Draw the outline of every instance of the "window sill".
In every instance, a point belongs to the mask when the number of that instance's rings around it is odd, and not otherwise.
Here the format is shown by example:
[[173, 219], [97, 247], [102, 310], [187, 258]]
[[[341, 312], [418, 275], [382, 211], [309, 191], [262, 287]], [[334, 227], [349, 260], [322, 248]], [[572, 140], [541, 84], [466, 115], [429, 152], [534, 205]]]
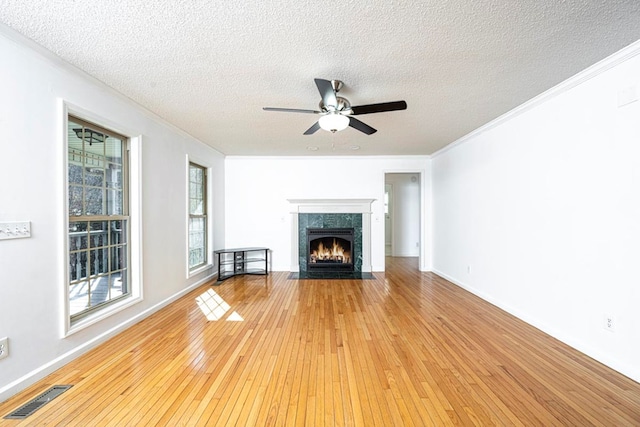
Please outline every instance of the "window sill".
[[132, 296], [124, 299], [122, 301], [106, 307], [99, 311], [75, 322], [68, 327], [64, 335], [65, 338], [70, 336], [109, 317], [142, 301], [144, 299], [140, 296], [136, 297]]
[[213, 264], [209, 263], [204, 265], [203, 265], [192, 270], [189, 270], [187, 274], [187, 278], [191, 278], [204, 272], [208, 270], [213, 268]]

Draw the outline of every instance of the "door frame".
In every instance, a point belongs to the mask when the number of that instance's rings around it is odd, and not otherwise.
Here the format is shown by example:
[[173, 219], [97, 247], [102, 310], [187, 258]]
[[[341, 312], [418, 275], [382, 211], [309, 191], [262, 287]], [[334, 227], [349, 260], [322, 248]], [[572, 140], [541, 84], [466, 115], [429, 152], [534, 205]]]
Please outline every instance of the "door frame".
[[[388, 213], [386, 214], [389, 218], [389, 231], [390, 239], [389, 246], [391, 246], [390, 251], [390, 256], [395, 256], [394, 239], [394, 209], [393, 196], [394, 184], [386, 184], [386, 175], [385, 177], [385, 195], [387, 192], [387, 188], [389, 188], [389, 194]], [[386, 252], [387, 244], [386, 238], [387, 236], [387, 219], [385, 216], [385, 256], [387, 256]]]
[[[414, 175], [418, 178], [420, 200], [419, 203], [420, 208], [419, 217], [419, 260], [418, 265], [420, 271], [430, 271], [431, 267], [430, 261], [429, 244], [431, 238], [428, 233], [431, 233], [430, 223], [427, 219], [428, 202], [430, 197], [430, 185], [427, 185], [427, 169], [395, 169], [383, 170], [381, 194], [384, 198], [384, 194], [387, 174], [407, 174]], [[385, 244], [383, 244], [382, 252], [385, 250]], [[392, 247], [392, 255], [393, 253], [393, 245]]]

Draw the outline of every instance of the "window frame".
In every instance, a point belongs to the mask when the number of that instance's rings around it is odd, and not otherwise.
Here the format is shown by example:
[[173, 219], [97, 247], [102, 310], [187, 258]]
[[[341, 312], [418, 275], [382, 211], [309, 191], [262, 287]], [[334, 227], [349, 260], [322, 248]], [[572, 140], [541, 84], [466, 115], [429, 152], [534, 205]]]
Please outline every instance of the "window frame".
[[[209, 232], [210, 228], [209, 207], [209, 168], [206, 166], [192, 159], [187, 158], [187, 228], [187, 249], [186, 254], [187, 272], [187, 276], [190, 277], [210, 267], [211, 265], [209, 254]], [[192, 233], [191, 228], [191, 219], [203, 219], [204, 229], [202, 232], [203, 242], [203, 258], [202, 262], [196, 265], [191, 266], [191, 237]], [[202, 202], [203, 214], [193, 214], [191, 211], [191, 202], [192, 198], [191, 189], [191, 167], [199, 168], [202, 172]]]
[[[64, 338], [68, 337], [143, 301], [143, 269], [142, 246], [143, 235], [142, 231], [142, 187], [141, 183], [142, 169], [142, 135], [132, 129], [118, 124], [114, 121], [71, 103], [59, 97], [59, 139], [58, 162], [60, 169], [58, 184], [61, 208], [59, 236], [61, 258], [59, 258], [61, 267], [59, 276], [60, 326], [60, 336]], [[127, 166], [127, 197], [129, 222], [128, 231], [128, 250], [129, 296], [121, 298], [71, 322], [71, 311], [69, 295], [70, 272], [69, 257], [70, 250], [69, 237], [69, 146], [68, 133], [69, 121], [79, 120], [106, 130], [110, 133], [125, 137], [129, 141], [123, 152], [123, 162], [126, 156]]]
[[[103, 177], [101, 187], [103, 191], [103, 212], [99, 215], [86, 214], [88, 200], [86, 194], [88, 189], [99, 188], [86, 183], [87, 166], [83, 163], [81, 167], [83, 179], [80, 185], [84, 194], [81, 198], [83, 206], [81, 215], [72, 215], [68, 211], [68, 225], [67, 238], [71, 241], [71, 226], [75, 223], [86, 224], [87, 232], [87, 247], [78, 249], [68, 248], [67, 253], [67, 261], [70, 265], [72, 255], [80, 256], [86, 254], [85, 268], [87, 277], [71, 281], [71, 270], [67, 275], [67, 284], [69, 294], [72, 286], [95, 280], [107, 280], [108, 300], [92, 304], [91, 290], [88, 294], [89, 307], [75, 313], [69, 312], [69, 321], [72, 326], [85, 318], [107, 307], [131, 296], [130, 258], [130, 222], [128, 194], [129, 190], [129, 138], [111, 130], [73, 115], [69, 113], [67, 121], [67, 132], [69, 132], [69, 123], [73, 123], [92, 131], [96, 131], [105, 136], [114, 138], [122, 141], [120, 169], [122, 186], [120, 207], [123, 211], [119, 214], [108, 214], [108, 188], [106, 175]], [[91, 223], [107, 223], [106, 241], [95, 249], [91, 248]], [[94, 274], [90, 271], [92, 251], [105, 251], [107, 269]], [[115, 244], [109, 231], [113, 221], [119, 221], [124, 227], [124, 242], [119, 245]], [[114, 297], [110, 296], [110, 282], [112, 274], [119, 271], [123, 281], [122, 294]], [[118, 247], [124, 248], [125, 256], [124, 268], [113, 267], [113, 259]], [[83, 147], [79, 156], [85, 161], [89, 157], [84, 134], [83, 135]], [[103, 162], [107, 162], [106, 143], [103, 147]], [[67, 144], [67, 154], [71, 155], [69, 144]], [[70, 171], [71, 164], [67, 162], [67, 171]], [[72, 188], [72, 183], [68, 182], [68, 188]], [[106, 172], [106, 163], [102, 169]], [[71, 203], [68, 195], [67, 204]], [[68, 296], [70, 309], [71, 301]]]

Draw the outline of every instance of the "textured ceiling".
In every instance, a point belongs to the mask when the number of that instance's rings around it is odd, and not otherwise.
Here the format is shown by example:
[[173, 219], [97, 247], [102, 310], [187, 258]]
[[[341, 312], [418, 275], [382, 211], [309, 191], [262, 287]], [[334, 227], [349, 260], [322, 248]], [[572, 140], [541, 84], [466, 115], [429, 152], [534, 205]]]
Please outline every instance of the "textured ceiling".
[[[228, 155], [399, 155], [430, 154], [640, 38], [640, 2], [636, 0], [545, 0], [357, 1], [273, 0], [269, 1], [211, 0], [103, 0], [99, 2], [68, 0], [0, 0], [0, 21], [28, 37], [202, 141]], [[307, 137], [302, 133], [316, 121], [316, 115], [263, 112], [262, 106], [316, 109], [320, 98], [313, 81], [315, 77], [344, 80], [346, 86], [340, 93], [356, 105], [405, 99], [409, 109], [357, 117], [379, 131], [369, 137], [351, 128], [335, 134], [322, 131]], [[319, 147], [316, 152], [307, 151], [308, 146]]]

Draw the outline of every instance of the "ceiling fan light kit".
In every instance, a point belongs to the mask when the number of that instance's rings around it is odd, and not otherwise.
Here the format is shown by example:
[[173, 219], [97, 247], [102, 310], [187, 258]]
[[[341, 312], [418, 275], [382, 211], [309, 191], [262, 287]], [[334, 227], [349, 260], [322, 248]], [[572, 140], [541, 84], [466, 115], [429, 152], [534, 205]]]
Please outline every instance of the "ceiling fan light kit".
[[321, 116], [317, 122], [304, 132], [304, 135], [310, 135], [321, 129], [334, 133], [345, 129], [351, 127], [368, 135], [374, 134], [377, 130], [357, 119], [351, 116], [392, 111], [403, 110], [407, 108], [406, 101], [400, 101], [372, 104], [352, 107], [349, 101], [345, 98], [337, 96], [337, 94], [343, 86], [343, 82], [339, 80], [328, 80], [315, 78], [314, 80], [321, 96], [321, 100], [319, 104], [320, 111], [299, 109], [272, 107], [262, 107], [266, 111], [289, 112], [313, 114], [320, 114]]
[[350, 122], [349, 117], [335, 112], [332, 112], [320, 117], [318, 121], [320, 126], [324, 130], [329, 131], [333, 133], [344, 130], [348, 127]]

